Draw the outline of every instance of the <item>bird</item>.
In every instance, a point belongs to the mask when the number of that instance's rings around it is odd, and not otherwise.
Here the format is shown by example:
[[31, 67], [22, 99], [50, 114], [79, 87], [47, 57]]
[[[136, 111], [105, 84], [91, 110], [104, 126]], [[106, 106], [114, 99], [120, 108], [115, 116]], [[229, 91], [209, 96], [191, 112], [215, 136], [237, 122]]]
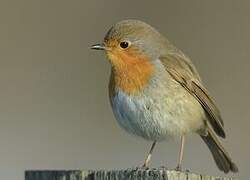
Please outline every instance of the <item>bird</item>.
[[152, 146], [144, 161], [142, 167], [147, 168], [151, 159], [152, 154], [155, 147], [158, 142], [165, 141], [174, 138], [180, 139], [180, 150], [176, 170], [181, 170], [183, 161], [184, 151], [185, 137], [190, 134], [198, 134], [207, 145], [211, 153], [218, 168], [225, 173], [231, 172], [238, 173], [238, 168], [226, 150], [222, 145], [219, 138], [226, 138], [224, 124], [219, 110], [214, 100], [205, 87], [197, 70], [189, 57], [176, 47], [158, 31], [150, 25], [142, 21], [134, 19], [130, 19], [117, 22], [111, 26], [101, 43], [92, 45], [91, 49], [104, 51], [111, 66], [111, 70], [109, 84], [109, 97], [114, 116], [120, 127], [129, 133], [143, 138], [151, 142]]

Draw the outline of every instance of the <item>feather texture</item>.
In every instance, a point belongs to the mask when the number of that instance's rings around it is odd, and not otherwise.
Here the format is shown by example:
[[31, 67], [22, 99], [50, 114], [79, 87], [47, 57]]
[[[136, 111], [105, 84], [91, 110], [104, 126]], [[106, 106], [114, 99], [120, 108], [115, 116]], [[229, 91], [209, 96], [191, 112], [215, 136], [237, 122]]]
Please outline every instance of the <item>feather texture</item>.
[[195, 68], [187, 57], [179, 53], [170, 53], [168, 54], [160, 57], [160, 59], [162, 63], [166, 69], [169, 74], [178, 82], [190, 93], [198, 100], [207, 114], [208, 118], [208, 121], [213, 128], [213, 129], [217, 134], [218, 135], [224, 138], [225, 138], [224, 124], [219, 111], [212, 98], [208, 93], [204, 86], [202, 84], [199, 76]]

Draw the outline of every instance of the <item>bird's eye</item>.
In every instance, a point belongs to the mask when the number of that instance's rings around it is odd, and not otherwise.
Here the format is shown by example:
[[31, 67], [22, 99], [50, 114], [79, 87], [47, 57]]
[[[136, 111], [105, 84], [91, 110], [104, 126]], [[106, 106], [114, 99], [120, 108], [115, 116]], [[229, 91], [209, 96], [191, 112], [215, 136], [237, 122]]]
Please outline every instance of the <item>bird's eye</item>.
[[124, 49], [128, 48], [130, 44], [131, 43], [127, 41], [123, 41], [120, 43], [120, 47]]

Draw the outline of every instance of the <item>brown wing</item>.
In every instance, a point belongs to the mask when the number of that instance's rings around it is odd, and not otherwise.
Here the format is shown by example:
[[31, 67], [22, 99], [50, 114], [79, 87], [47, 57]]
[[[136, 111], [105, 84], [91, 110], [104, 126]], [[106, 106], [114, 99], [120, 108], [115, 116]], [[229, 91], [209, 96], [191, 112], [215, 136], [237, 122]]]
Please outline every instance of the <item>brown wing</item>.
[[225, 138], [224, 125], [223, 121], [220, 115], [220, 113], [213, 100], [209, 95], [208, 92], [202, 84], [198, 73], [193, 65], [189, 59], [179, 52], [174, 53], [174, 52], [160, 57], [160, 59], [168, 73], [178, 82], [197, 99], [204, 109], [208, 116], [209, 123], [210, 123], [214, 131], [220, 136], [224, 138]]

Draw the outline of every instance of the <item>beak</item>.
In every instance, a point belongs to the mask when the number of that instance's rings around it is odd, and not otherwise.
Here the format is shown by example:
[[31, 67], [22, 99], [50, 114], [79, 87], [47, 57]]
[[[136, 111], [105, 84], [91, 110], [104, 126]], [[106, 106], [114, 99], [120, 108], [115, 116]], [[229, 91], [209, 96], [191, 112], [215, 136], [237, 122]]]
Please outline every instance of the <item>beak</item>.
[[104, 44], [102, 43], [100, 44], [96, 44], [91, 46], [90, 48], [96, 50], [106, 50], [106, 48]]

